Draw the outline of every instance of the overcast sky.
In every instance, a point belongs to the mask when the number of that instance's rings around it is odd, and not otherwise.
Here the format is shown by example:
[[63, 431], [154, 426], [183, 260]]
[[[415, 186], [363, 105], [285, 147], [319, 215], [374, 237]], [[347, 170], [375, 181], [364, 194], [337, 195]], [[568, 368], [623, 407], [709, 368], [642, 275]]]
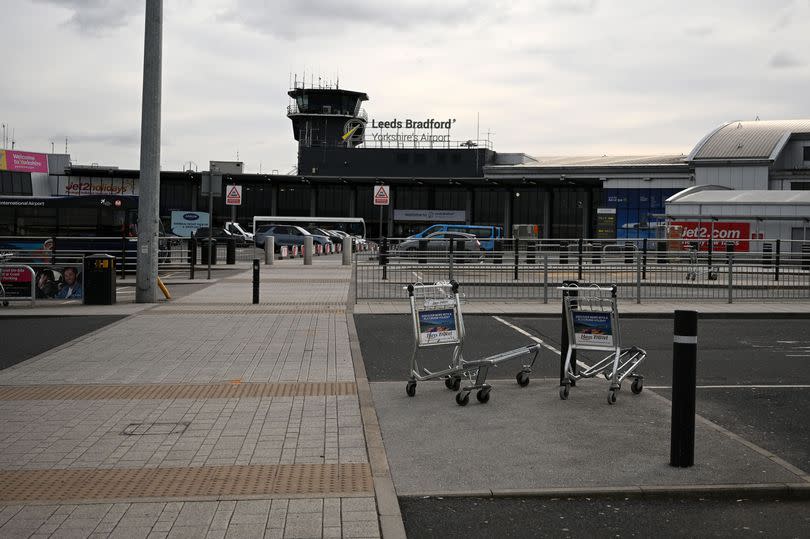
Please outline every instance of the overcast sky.
[[[711, 128], [731, 120], [810, 118], [810, 0], [729, 1], [589, 0], [500, 1], [496, 0], [420, 0], [385, 3], [378, 0], [169, 0], [164, 3], [162, 169], [176, 171], [192, 160], [203, 170], [211, 160], [244, 160], [246, 171], [288, 173], [296, 164], [296, 149], [286, 111], [291, 74], [339, 81], [342, 88], [367, 92], [371, 100], [364, 104], [370, 119], [457, 118], [450, 136], [455, 140], [475, 138], [477, 113], [483, 139], [488, 131], [497, 151], [549, 155], [633, 155], [655, 153], [687, 153]], [[144, 21], [144, 0], [8, 0], [14, 7], [3, 12], [3, 75], [0, 79], [0, 121], [13, 128], [18, 150], [64, 151], [66, 137], [74, 163], [138, 168]]]

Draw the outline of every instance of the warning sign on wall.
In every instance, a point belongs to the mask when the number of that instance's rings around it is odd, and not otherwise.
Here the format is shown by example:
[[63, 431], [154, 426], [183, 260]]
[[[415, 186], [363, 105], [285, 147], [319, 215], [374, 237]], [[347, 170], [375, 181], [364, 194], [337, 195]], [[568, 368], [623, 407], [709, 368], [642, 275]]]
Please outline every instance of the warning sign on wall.
[[379, 185], [373, 187], [374, 193], [374, 205], [389, 205], [390, 201], [389, 190], [389, 186], [385, 185]]
[[242, 185], [227, 185], [226, 188], [226, 205], [241, 205], [242, 199]]

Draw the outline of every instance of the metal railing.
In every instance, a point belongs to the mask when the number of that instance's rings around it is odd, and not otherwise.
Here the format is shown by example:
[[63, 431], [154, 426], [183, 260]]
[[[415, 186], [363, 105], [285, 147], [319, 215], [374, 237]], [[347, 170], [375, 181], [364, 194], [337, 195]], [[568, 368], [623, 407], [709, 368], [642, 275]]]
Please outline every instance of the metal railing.
[[[464, 284], [465, 298], [481, 300], [540, 300], [559, 299], [558, 286], [569, 280], [617, 285], [621, 296], [637, 301], [690, 299], [722, 301], [769, 300], [810, 300], [810, 242], [771, 241], [779, 246], [775, 250], [736, 252], [732, 250], [736, 245], [726, 245], [723, 250], [704, 250], [688, 242], [667, 242], [665, 246], [642, 240], [555, 240], [499, 240], [494, 249], [488, 251], [464, 250], [453, 244], [430, 250], [425, 240], [415, 250], [413, 240], [386, 240], [379, 254], [359, 253], [355, 255], [355, 299], [402, 299], [402, 286], [415, 282], [431, 283], [441, 280], [455, 279]], [[657, 250], [659, 246], [688, 248]]]

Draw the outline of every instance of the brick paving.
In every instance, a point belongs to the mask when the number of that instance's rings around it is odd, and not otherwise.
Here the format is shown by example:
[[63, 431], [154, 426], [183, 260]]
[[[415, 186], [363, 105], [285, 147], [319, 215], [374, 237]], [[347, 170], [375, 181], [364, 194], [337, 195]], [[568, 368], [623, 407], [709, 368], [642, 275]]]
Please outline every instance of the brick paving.
[[[294, 260], [261, 269], [261, 304], [252, 306], [251, 271], [234, 275], [189, 296], [136, 313], [125, 320], [4, 370], [0, 379], [0, 537], [377, 537], [381, 535], [352, 361], [345, 310], [352, 272], [336, 257], [318, 257], [310, 268]], [[14, 500], [15, 488], [29, 488], [26, 500]], [[278, 391], [279, 386], [317, 389]]]

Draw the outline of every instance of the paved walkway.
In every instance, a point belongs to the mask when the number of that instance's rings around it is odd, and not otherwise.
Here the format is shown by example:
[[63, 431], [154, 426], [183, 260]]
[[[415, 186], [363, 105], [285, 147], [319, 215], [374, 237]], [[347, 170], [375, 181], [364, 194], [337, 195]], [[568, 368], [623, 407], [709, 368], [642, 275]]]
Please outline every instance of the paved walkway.
[[[299, 259], [261, 268], [261, 304], [252, 305], [251, 271], [229, 276], [194, 294], [149, 308], [120, 305], [103, 309], [132, 316], [0, 372], [0, 505], [0, 536], [151, 537], [380, 537], [380, 524], [395, 523], [388, 536], [403, 533], [392, 486], [390, 490], [395, 509], [392, 520], [378, 502], [361, 411], [360, 389], [350, 351], [346, 309], [351, 272], [334, 256], [315, 259], [315, 265], [305, 268]], [[70, 304], [63, 309], [90, 309]]]
[[[406, 397], [403, 382], [367, 382], [352, 313], [407, 313], [407, 302], [355, 304], [350, 296], [351, 271], [334, 256], [317, 258], [313, 266], [303, 266], [301, 260], [285, 260], [261, 269], [260, 304], [252, 305], [251, 271], [231, 274], [188, 296], [153, 306], [118, 305], [101, 309], [131, 316], [0, 372], [0, 537], [404, 537], [396, 495], [550, 495], [609, 492], [636, 493], [758, 489], [771, 492], [809, 491], [810, 476], [782, 459], [703, 419], [698, 420], [699, 466], [674, 470], [667, 465], [668, 401], [646, 389], [639, 397], [623, 392], [616, 407], [605, 405], [603, 384], [583, 382], [568, 402], [558, 399], [555, 380], [534, 380], [526, 389], [498, 379], [490, 404], [459, 407], [441, 382], [420, 384], [415, 398]], [[634, 304], [622, 303], [622, 312], [670, 314], [675, 308], [695, 308], [702, 312], [789, 315], [810, 313], [810, 303], [721, 304]], [[469, 302], [464, 312], [559, 315], [559, 304]], [[48, 307], [56, 312], [98, 314], [96, 308], [68, 305]], [[43, 314], [36, 309], [15, 308], [16, 314]]]

